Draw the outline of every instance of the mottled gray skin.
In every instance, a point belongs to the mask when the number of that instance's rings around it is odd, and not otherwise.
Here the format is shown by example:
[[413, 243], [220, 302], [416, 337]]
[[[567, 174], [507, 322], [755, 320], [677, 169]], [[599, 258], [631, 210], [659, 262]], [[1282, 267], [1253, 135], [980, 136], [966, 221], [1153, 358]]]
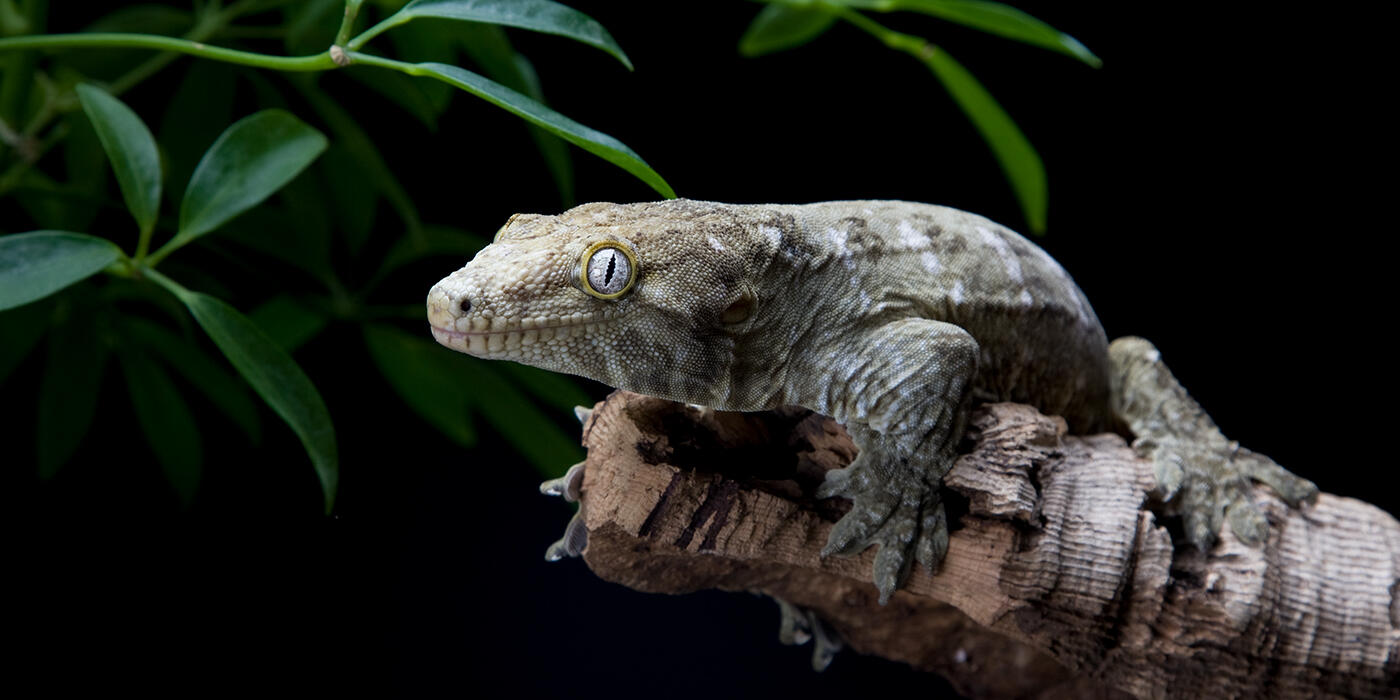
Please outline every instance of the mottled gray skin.
[[[1111, 354], [1104, 332], [1085, 297], [1061, 267], [1031, 242], [989, 219], [946, 207], [895, 201], [832, 202], [804, 205], [740, 205], [676, 200], [656, 203], [582, 205], [557, 216], [516, 215], [474, 260], [433, 287], [428, 300], [429, 319], [438, 342], [460, 351], [586, 376], [619, 388], [724, 410], [755, 411], [798, 404], [844, 423], [860, 452], [850, 467], [831, 473], [818, 495], [849, 497], [854, 507], [833, 529], [824, 553], [854, 553], [878, 543], [874, 580], [885, 602], [916, 559], [933, 571], [947, 550], [947, 529], [938, 486], [951, 465], [972, 402], [1014, 400], [1065, 417], [1075, 432], [1103, 429], [1118, 415], [1162, 468], [1165, 500], [1175, 496], [1193, 542], [1209, 546], [1228, 506], [1235, 531], [1249, 541], [1263, 537], [1265, 522], [1247, 501], [1248, 477], [1268, 482], [1293, 502], [1308, 497], [1312, 485], [1274, 466], [1243, 473], [1229, 464], [1237, 447], [1220, 437], [1215, 452], [1201, 456], [1191, 443], [1214, 426], [1167, 374], [1169, 386], [1140, 368], [1161, 367], [1151, 346], [1135, 339]], [[580, 278], [586, 250], [616, 240], [635, 254], [636, 282], [616, 299], [597, 298]], [[1205, 422], [1181, 433], [1151, 399], [1176, 391]], [[1123, 395], [1127, 384], [1138, 400], [1111, 400], [1110, 388]]]

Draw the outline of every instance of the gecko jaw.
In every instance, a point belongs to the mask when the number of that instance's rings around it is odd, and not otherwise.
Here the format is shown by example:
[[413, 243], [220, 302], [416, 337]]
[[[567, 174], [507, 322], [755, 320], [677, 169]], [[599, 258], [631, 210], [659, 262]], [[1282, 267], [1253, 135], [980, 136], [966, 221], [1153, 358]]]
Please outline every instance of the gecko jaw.
[[440, 344], [457, 351], [485, 358], [514, 360], [529, 363], [532, 355], [546, 354], [554, 346], [578, 335], [597, 331], [601, 325], [612, 320], [613, 316], [608, 314], [567, 321], [541, 322], [537, 319], [531, 319], [521, 323], [516, 328], [499, 328], [461, 331], [442, 327], [434, 323], [431, 328], [434, 337]]

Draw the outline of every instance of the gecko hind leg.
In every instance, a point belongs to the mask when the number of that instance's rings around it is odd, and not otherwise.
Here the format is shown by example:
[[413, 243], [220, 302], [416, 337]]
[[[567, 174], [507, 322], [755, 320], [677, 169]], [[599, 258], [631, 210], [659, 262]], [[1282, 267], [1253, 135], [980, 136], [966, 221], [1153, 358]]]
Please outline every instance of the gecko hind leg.
[[1161, 361], [1159, 352], [1148, 341], [1133, 336], [1115, 340], [1109, 347], [1113, 412], [1129, 426], [1136, 438], [1133, 447], [1138, 454], [1153, 461], [1158, 497], [1168, 505], [1168, 512], [1181, 515], [1187, 539], [1202, 551], [1210, 548], [1226, 521], [1239, 540], [1256, 545], [1266, 538], [1269, 524], [1250, 498], [1252, 480], [1270, 486], [1291, 508], [1316, 499], [1317, 486], [1291, 473], [1263, 455], [1249, 451], [1224, 436], [1200, 406], [1194, 401]]

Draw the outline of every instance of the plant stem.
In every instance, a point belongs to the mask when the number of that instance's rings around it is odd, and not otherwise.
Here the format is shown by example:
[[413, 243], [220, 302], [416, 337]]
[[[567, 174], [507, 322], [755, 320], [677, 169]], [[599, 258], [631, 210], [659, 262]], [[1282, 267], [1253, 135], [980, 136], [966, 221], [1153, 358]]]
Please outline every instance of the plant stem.
[[196, 41], [156, 35], [117, 33], [83, 33], [12, 37], [0, 39], [0, 51], [26, 49], [119, 48], [146, 48], [185, 54], [242, 65], [284, 71], [317, 71], [336, 68], [328, 53], [297, 57], [281, 57], [211, 46]]
[[407, 21], [409, 18], [400, 18], [399, 13], [395, 13], [367, 30], [348, 42], [343, 44], [348, 51], [356, 51], [369, 41], [383, 32]]
[[343, 19], [335, 40], [335, 44], [343, 47], [350, 38], [350, 34], [353, 29], [358, 13], [364, 0], [346, 0], [345, 5]]
[[836, 10], [836, 14], [845, 21], [873, 36], [890, 48], [908, 53], [922, 61], [926, 61], [930, 53], [937, 49], [934, 45], [919, 37], [892, 30], [853, 10], [843, 8]]

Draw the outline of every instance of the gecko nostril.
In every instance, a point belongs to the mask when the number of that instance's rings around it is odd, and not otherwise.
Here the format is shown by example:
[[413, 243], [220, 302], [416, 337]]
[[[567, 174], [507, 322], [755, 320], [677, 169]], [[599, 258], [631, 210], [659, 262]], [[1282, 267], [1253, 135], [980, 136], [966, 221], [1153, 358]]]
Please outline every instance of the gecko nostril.
[[469, 299], [464, 297], [460, 300], [459, 307], [463, 314], [469, 313], [471, 309], [471, 303]]

